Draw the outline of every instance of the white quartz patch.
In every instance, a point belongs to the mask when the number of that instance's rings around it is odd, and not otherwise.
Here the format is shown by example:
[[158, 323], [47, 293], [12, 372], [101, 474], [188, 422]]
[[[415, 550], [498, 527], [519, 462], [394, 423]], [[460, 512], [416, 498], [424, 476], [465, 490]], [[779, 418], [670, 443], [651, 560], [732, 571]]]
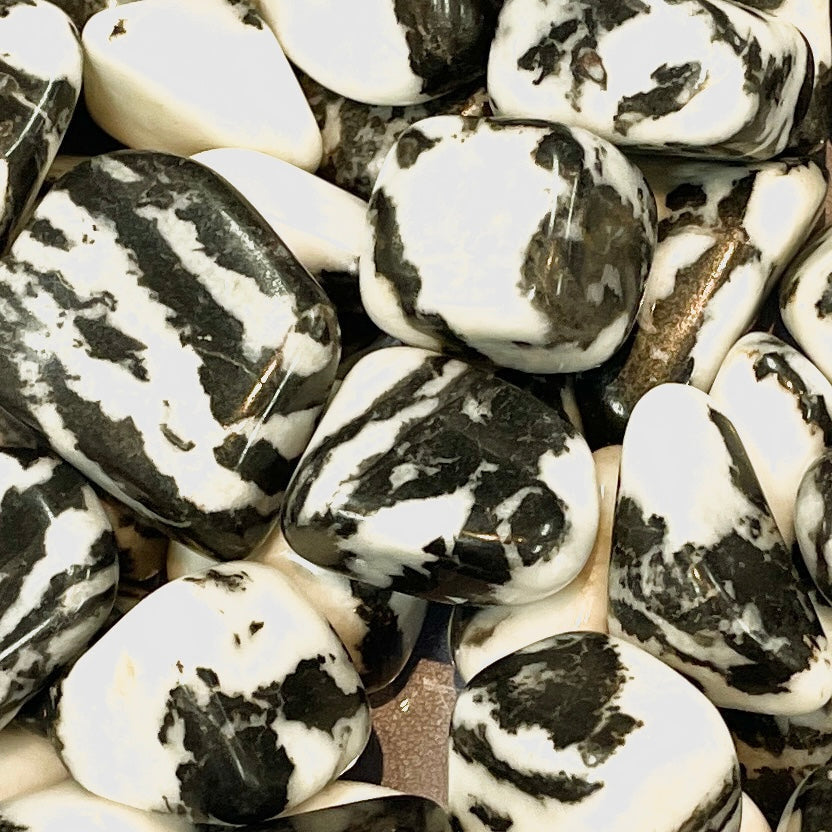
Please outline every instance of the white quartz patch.
[[130, 148], [162, 150], [185, 156], [215, 147], [244, 147], [270, 154], [312, 171], [321, 162], [321, 138], [315, 120], [276, 37], [252, 8], [246, 17], [224, 0], [145, 0], [101, 11], [89, 20], [82, 35], [85, 55], [84, 88], [88, 109], [99, 125]]

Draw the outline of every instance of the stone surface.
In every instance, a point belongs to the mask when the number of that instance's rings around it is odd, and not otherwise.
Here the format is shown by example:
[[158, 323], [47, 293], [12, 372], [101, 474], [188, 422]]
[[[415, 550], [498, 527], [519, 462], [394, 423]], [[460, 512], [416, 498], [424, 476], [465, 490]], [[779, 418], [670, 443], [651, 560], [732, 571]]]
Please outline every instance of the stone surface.
[[832, 451], [827, 450], [808, 467], [797, 491], [794, 518], [797, 541], [805, 564], [815, 584], [828, 602], [832, 604]]
[[215, 147], [243, 147], [262, 151], [313, 171], [321, 159], [321, 134], [276, 37], [247, 0], [146, 0], [103, 10], [91, 18], [84, 29], [84, 94], [89, 113], [102, 128], [129, 147], [164, 151], [184, 156]]
[[55, 5], [62, 9], [70, 18], [75, 24], [79, 32], [81, 32], [85, 24], [90, 17], [96, 13], [106, 8], [119, 5], [123, 2], [131, 2], [131, 0], [50, 0]]
[[401, 793], [387, 787], [365, 782], [345, 780], [341, 779], [330, 784], [303, 803], [284, 813], [283, 817], [296, 815], [308, 812], [365, 801], [382, 797], [391, 797]]
[[438, 115], [414, 125], [399, 137], [380, 174], [370, 204], [371, 235], [360, 262], [362, 300], [371, 318], [386, 332], [414, 346], [445, 351], [532, 373], [571, 372], [597, 366], [619, 348], [632, 327], [655, 244], [655, 205], [641, 173], [612, 146], [582, 130], [553, 125]]
[[553, 0], [506, 0], [489, 57], [488, 88], [495, 111], [500, 115], [543, 119], [581, 126], [615, 143], [657, 152], [727, 158], [768, 159], [786, 149], [792, 127], [804, 117], [814, 81], [811, 49], [801, 33], [791, 24], [768, 18], [742, 6], [722, 0], [581, 0], [566, 4]]
[[50, 788], [15, 798], [0, 804], [0, 830], [7, 832], [101, 832], [195, 832], [193, 825], [184, 818], [141, 811], [100, 798], [86, 791], [75, 782], [68, 780]]
[[784, 810], [777, 828], [777, 832], [826, 832], [832, 825], [832, 766], [827, 765], [817, 769], [800, 784], [793, 794]]
[[747, 794], [743, 792], [742, 799], [742, 815], [740, 828], [740, 832], [771, 832], [771, 828], [768, 823], [765, 817], [760, 810]]
[[166, 584], [135, 607], [76, 663], [56, 692], [57, 716], [53, 729], [55, 742], [72, 776], [93, 793], [137, 808], [179, 814], [198, 820], [236, 823], [259, 822], [302, 802], [343, 772], [362, 750], [370, 733], [369, 712], [360, 680], [340, 642], [327, 624], [277, 571], [259, 563], [228, 563]]
[[832, 761], [832, 706], [828, 701], [819, 709], [808, 714], [786, 717], [725, 710], [722, 714], [734, 739], [740, 764], [743, 788], [755, 801], [772, 827], [776, 827], [786, 803], [796, 787], [813, 769]]
[[69, 775], [54, 748], [48, 739], [22, 727], [12, 724], [0, 731], [0, 802], [4, 802], [21, 795], [47, 788], [66, 779]]
[[323, 146], [322, 160], [317, 175], [355, 194], [365, 200], [369, 200], [376, 179], [387, 154], [399, 136], [411, 125], [425, 118], [441, 114], [452, 114], [479, 117], [492, 115], [485, 89], [478, 86], [464, 88], [457, 92], [420, 104], [398, 107], [363, 104], [341, 96], [322, 86], [305, 74], [299, 72], [299, 80], [321, 131]]
[[39, 190], [70, 121], [81, 87], [82, 55], [76, 32], [66, 15], [50, 3], [43, 0], [4, 0], [0, 14], [0, 69], [3, 79], [0, 98], [0, 251], [4, 251]]
[[786, 545], [794, 543], [795, 502], [802, 477], [810, 465], [832, 442], [832, 386], [815, 366], [799, 352], [775, 337], [764, 333], [750, 333], [739, 340], [730, 351], [721, 366], [710, 393], [714, 402], [735, 427]]
[[812, 162], [781, 162], [734, 166], [699, 162], [653, 163], [639, 159], [657, 200], [659, 222], [658, 243], [633, 336], [620, 352], [602, 367], [581, 377], [576, 385], [588, 439], [593, 447], [620, 442], [634, 405], [650, 389], [664, 382], [689, 383], [707, 392], [727, 351], [751, 324], [767, 293], [808, 235], [823, 209], [826, 185], [821, 169]]
[[463, 832], [492, 832], [497, 829], [525, 832], [562, 828], [575, 832], [627, 832], [648, 828], [656, 832], [738, 832], [740, 821], [740, 788], [738, 767], [730, 736], [717, 711], [692, 685], [656, 659], [629, 644], [599, 633], [566, 633], [541, 641], [500, 660], [473, 678], [457, 699], [452, 721], [449, 766], [449, 809]]
[[222, 148], [197, 154], [192, 158], [217, 172], [243, 195], [264, 217], [299, 261], [317, 279], [336, 308], [341, 332], [342, 357], [347, 357], [366, 347], [381, 334], [365, 313], [360, 298], [358, 271], [359, 255], [367, 234], [366, 202], [288, 163], [263, 153], [239, 148]]
[[307, 442], [335, 374], [339, 352], [336, 317], [328, 299], [263, 220], [214, 173], [192, 161], [158, 153], [127, 151], [98, 157], [75, 168], [50, 190], [0, 266], [0, 336], [10, 345], [0, 356], [0, 405], [44, 434], [55, 450], [113, 496], [175, 535], [228, 559], [248, 554], [268, 533], [295, 461]]
[[832, 382], [832, 227], [814, 237], [790, 266], [782, 281], [780, 288], [780, 307], [782, 319], [789, 332], [801, 348], [826, 376]]
[[78, 472], [56, 458], [29, 449], [1, 449], [0, 454], [0, 726], [5, 725], [27, 699], [46, 683], [51, 673], [75, 659], [107, 618], [114, 600], [118, 575], [117, 549], [109, 523], [97, 497]]
[[379, 105], [402, 105], [415, 104], [442, 95], [484, 75], [489, 46], [496, 22], [492, 0], [358, 0], [260, 0], [263, 12], [292, 62], [325, 87], [356, 101]]
[[832, 696], [832, 671], [826, 638], [734, 427], [710, 397], [695, 388], [681, 385], [663, 385], [649, 392], [636, 407], [624, 438], [610, 573], [610, 633], [633, 641], [696, 681], [711, 700], [722, 707], [785, 715], [806, 713], [820, 707]]
[[463, 601], [484, 604], [529, 602], [557, 591], [579, 573], [592, 549], [598, 521], [598, 495], [591, 455], [584, 441], [569, 422], [525, 392], [461, 362], [420, 349], [401, 347], [377, 351], [363, 358], [347, 376], [320, 423], [289, 487], [282, 523], [289, 546], [313, 563], [380, 587], [452, 603]]
[[563, 632], [582, 630], [607, 632], [608, 579], [612, 526], [619, 472], [620, 446], [611, 446], [595, 452], [594, 456], [599, 492], [599, 525], [593, 550], [579, 575], [568, 585], [553, 595], [530, 604], [481, 608], [455, 607], [449, 626], [449, 644], [455, 667], [463, 682], [467, 682], [481, 670], [500, 658], [544, 638]]

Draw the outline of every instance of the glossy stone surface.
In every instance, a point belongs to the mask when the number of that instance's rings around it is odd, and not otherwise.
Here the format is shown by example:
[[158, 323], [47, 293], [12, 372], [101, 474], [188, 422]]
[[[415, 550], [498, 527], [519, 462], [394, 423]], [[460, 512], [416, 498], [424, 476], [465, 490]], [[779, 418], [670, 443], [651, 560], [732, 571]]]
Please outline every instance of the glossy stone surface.
[[363, 104], [332, 92], [303, 73], [299, 73], [299, 80], [321, 131], [323, 144], [322, 160], [317, 175], [368, 201], [377, 177], [385, 158], [399, 136], [411, 125], [423, 119], [440, 114], [450, 114], [479, 117], [492, 115], [485, 89], [476, 85], [424, 103], [401, 107]]
[[46, 682], [53, 671], [77, 658], [91, 637], [103, 624], [113, 604], [118, 576], [117, 550], [111, 529], [98, 499], [79, 473], [55, 457], [25, 449], [0, 449], [0, 727], [10, 721], [19, 707]]
[[752, 797], [766, 817], [772, 828], [776, 827], [786, 803], [796, 787], [813, 769], [832, 761], [832, 706], [828, 701], [820, 709], [806, 714], [788, 717], [724, 710], [722, 714], [733, 737], [740, 763], [743, 788]]
[[767, 293], [805, 240], [822, 210], [827, 187], [821, 169], [812, 162], [779, 162], [736, 166], [699, 162], [653, 163], [638, 159], [656, 196], [659, 218], [658, 243], [633, 336], [617, 355], [596, 371], [583, 375], [576, 385], [588, 439], [593, 447], [621, 441], [627, 421], [637, 401], [649, 390], [664, 382], [689, 383], [707, 392], [727, 352], [751, 324]]
[[804, 116], [814, 81], [812, 55], [807, 42], [795, 27], [724, 0], [579, 0], [566, 4], [552, 0], [506, 0], [489, 57], [488, 88], [494, 108], [499, 115], [543, 119], [581, 126], [615, 143], [657, 152], [727, 158], [768, 159], [785, 150], [793, 125]]
[[261, 8], [292, 62], [325, 87], [356, 101], [379, 105], [402, 105], [415, 104], [442, 95], [484, 75], [488, 51], [495, 24], [494, 5], [490, 0], [317, 0], [261, 0]]
[[795, 501], [802, 478], [807, 469], [832, 441], [832, 386], [815, 366], [799, 352], [775, 337], [764, 333], [750, 333], [739, 340], [730, 351], [719, 370], [710, 394], [717, 407], [726, 415], [736, 429], [786, 544], [790, 547], [794, 540]]
[[163, 154], [129, 151], [97, 157], [76, 167], [50, 190], [0, 266], [0, 286], [4, 299], [0, 333], [9, 346], [0, 357], [0, 404], [47, 437], [53, 448], [114, 497], [180, 537], [225, 558], [248, 554], [268, 533], [296, 458], [305, 446], [335, 374], [339, 353], [336, 317], [328, 299], [263, 220], [212, 172], [192, 161]]
[[100, 798], [86, 791], [75, 782], [67, 781], [43, 790], [15, 798], [0, 805], [0, 828], [6, 832], [68, 832], [76, 830], [86, 832], [194, 832], [194, 826], [184, 818], [141, 811]]
[[532, 373], [571, 372], [597, 366], [621, 345], [633, 324], [655, 244], [655, 205], [641, 173], [611, 145], [584, 131], [558, 126], [439, 115], [416, 124], [400, 136], [383, 167], [370, 202], [371, 239], [361, 258], [361, 296], [367, 311], [378, 326], [405, 343], [473, 358]]
[[481, 608], [461, 606], [454, 609], [449, 626], [449, 646], [456, 671], [465, 683], [481, 670], [500, 658], [537, 641], [562, 632], [582, 630], [607, 632], [608, 579], [612, 526], [619, 474], [620, 446], [612, 446], [595, 451], [594, 458], [599, 489], [599, 525], [593, 550], [579, 575], [564, 588], [550, 596], [530, 604]]
[[828, 602], [832, 602], [832, 451], [827, 450], [808, 467], [797, 491], [794, 517], [796, 536], [804, 562], [815, 584]]
[[127, 147], [164, 151], [184, 156], [215, 147], [244, 147], [269, 153], [308, 170], [315, 170], [321, 159], [321, 138], [317, 125], [277, 39], [251, 4], [245, 0], [145, 0], [103, 10], [90, 19], [83, 31], [85, 101], [95, 122]]
[[738, 832], [740, 821], [740, 791], [738, 767], [730, 736], [717, 711], [693, 686], [658, 660], [625, 642], [597, 633], [567, 633], [541, 641], [500, 660], [477, 675], [459, 695], [452, 718], [449, 766], [449, 810], [455, 817], [455, 828], [467, 832], [492, 832], [497, 829], [525, 832], [563, 828], [575, 832], [627, 832], [648, 828], [657, 832]]
[[366, 202], [286, 162], [256, 151], [237, 148], [222, 148], [197, 154], [193, 158], [218, 173], [242, 194], [265, 218], [302, 265], [317, 279], [336, 309], [341, 333], [342, 359], [366, 347], [381, 334], [365, 313], [360, 298], [358, 270], [359, 255], [367, 234]]
[[832, 382], [832, 228], [828, 228], [814, 237], [790, 266], [780, 286], [780, 307], [782, 319], [789, 332], [801, 348], [826, 376]]
[[777, 828], [777, 832], [824, 832], [832, 826], [832, 764], [817, 769], [800, 784], [793, 794], [784, 810]]
[[236, 562], [168, 583], [136, 606], [76, 663], [57, 691], [57, 718], [53, 729], [56, 745], [73, 777], [95, 794], [138, 808], [236, 824], [259, 822], [302, 802], [340, 774], [360, 753], [370, 733], [369, 713], [363, 688], [340, 642], [327, 624], [276, 570], [259, 564]]
[[526, 393], [464, 363], [420, 349], [403, 347], [380, 350], [365, 357], [347, 375], [309, 444], [288, 491], [282, 521], [288, 544], [300, 555], [316, 564], [380, 587], [452, 603], [519, 603], [547, 596], [578, 575], [592, 549], [598, 522], [598, 495], [591, 455], [584, 441], [570, 423]]
[[44, 737], [26, 728], [11, 723], [0, 731], [0, 804], [20, 795], [47, 788], [64, 780], [69, 776], [52, 744]]
[[823, 705], [832, 695], [832, 671], [826, 638], [734, 427], [709, 396], [692, 387], [664, 384], [648, 393], [635, 408], [623, 442], [620, 485], [613, 532], [613, 551], [610, 568], [610, 633], [633, 641], [697, 682], [712, 701], [723, 707], [785, 715], [806, 713]]
[[50, 3], [43, 0], [5, 0], [0, 13], [0, 69], [4, 80], [0, 92], [0, 229], [0, 250], [5, 250], [19, 223], [34, 199], [56, 154], [71, 117], [81, 89], [82, 55], [76, 32], [66, 15]]

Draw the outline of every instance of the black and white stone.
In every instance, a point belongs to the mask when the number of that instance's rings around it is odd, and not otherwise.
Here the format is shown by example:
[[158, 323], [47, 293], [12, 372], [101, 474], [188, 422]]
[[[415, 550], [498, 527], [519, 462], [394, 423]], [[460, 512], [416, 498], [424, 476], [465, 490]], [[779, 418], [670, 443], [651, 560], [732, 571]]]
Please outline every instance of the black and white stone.
[[4, 832], [195, 832], [195, 827], [185, 818], [141, 811], [93, 795], [71, 780], [0, 803], [0, 829]]
[[255, 563], [228, 563], [166, 584], [137, 605], [76, 663], [58, 689], [54, 739], [71, 776], [95, 794], [140, 809], [182, 814], [196, 820], [241, 824], [265, 820], [303, 801], [341, 774], [362, 751], [371, 730], [364, 688], [343, 647], [327, 623], [277, 570]]
[[456, 671], [463, 682], [467, 682], [481, 670], [500, 658], [537, 641], [562, 632], [585, 631], [607, 632], [608, 579], [612, 526], [619, 472], [620, 446], [609, 446], [593, 453], [599, 490], [599, 525], [593, 550], [579, 575], [564, 588], [548, 597], [529, 604], [480, 608], [459, 606], [454, 609], [449, 624], [449, 648]]
[[351, 355], [367, 346], [381, 334], [367, 316], [361, 303], [358, 272], [359, 256], [367, 234], [367, 205], [364, 201], [293, 165], [263, 153], [239, 148], [221, 148], [197, 154], [192, 158], [218, 173], [243, 195], [264, 217], [299, 261], [318, 281], [334, 305], [339, 319], [343, 357]]
[[773, 335], [753, 332], [740, 339], [729, 352], [722, 364], [710, 392], [715, 405], [733, 424], [747, 454], [775, 520], [787, 546], [791, 546], [795, 538], [795, 501], [802, 478], [807, 469], [832, 441], [832, 386], [818, 369], [802, 354]]
[[428, 117], [443, 114], [483, 117], [492, 115], [485, 89], [479, 86], [464, 88], [457, 92], [424, 103], [401, 107], [367, 105], [341, 96], [322, 86], [305, 74], [299, 72], [299, 80], [322, 134], [323, 150], [321, 163], [317, 175], [368, 201], [384, 160], [398, 138], [409, 126]]
[[724, 707], [781, 715], [807, 713], [822, 706], [832, 695], [832, 671], [827, 642], [811, 602], [772, 515], [750, 461], [732, 424], [711, 398], [693, 387], [669, 383], [651, 390], [636, 406], [624, 437], [610, 572], [609, 633], [631, 640], [695, 681], [715, 704]]
[[72, 20], [80, 33], [89, 18], [96, 13], [106, 8], [119, 5], [125, 2], [130, 2], [133, 0], [49, 0], [55, 5], [62, 9]]
[[332, 807], [341, 806], [382, 797], [392, 797], [403, 793], [384, 786], [365, 782], [340, 779], [333, 782], [301, 804], [283, 813], [280, 817], [287, 817]]
[[678, 155], [755, 159], [769, 159], [786, 149], [792, 128], [802, 120], [807, 108], [814, 80], [812, 51], [803, 35], [796, 27], [726, 0], [576, 0], [567, 4], [554, 0], [506, 0], [502, 9], [488, 64], [488, 90], [496, 113], [506, 116], [544, 119], [583, 127], [617, 144]]
[[[429, 799], [413, 795], [396, 794], [353, 802], [345, 805], [332, 806], [276, 819], [265, 823], [246, 827], [244, 832], [452, 832], [449, 818], [444, 809]], [[199, 826], [200, 832], [222, 832], [223, 827]]]
[[[421, 599], [362, 583], [322, 568], [299, 556], [290, 548], [280, 530], [276, 528], [249, 559], [278, 569], [289, 579], [296, 590], [327, 619], [346, 648], [366, 690], [372, 692], [383, 688], [395, 679], [405, 666], [417, 641], [426, 612], [427, 602]], [[216, 562], [174, 541], [169, 552], [167, 574], [171, 580], [209, 567]]]
[[794, 524], [797, 541], [805, 564], [815, 584], [828, 603], [832, 603], [832, 450], [827, 450], [816, 458], [805, 472], [797, 490], [794, 511]]
[[740, 832], [771, 832], [771, 828], [767, 820], [759, 808], [747, 794], [743, 791], [742, 800], [742, 812], [741, 817]]
[[53, 745], [47, 738], [33, 731], [11, 723], [0, 731], [0, 806], [4, 802], [21, 795], [47, 788], [67, 779], [69, 775]]
[[568, 421], [523, 391], [463, 362], [416, 348], [400, 347], [378, 350], [361, 359], [349, 373], [326, 412], [301, 461], [287, 493], [282, 522], [287, 541], [295, 552], [316, 564], [379, 587], [451, 603], [524, 603], [552, 594], [577, 576], [591, 553], [598, 523], [598, 494], [592, 458], [585, 442]]
[[785, 808], [777, 828], [777, 832], [827, 832], [832, 826], [832, 765], [825, 765], [812, 772], [796, 789]]
[[46, 0], [4, 0], [0, 6], [0, 71], [3, 81], [0, 91], [0, 251], [4, 251], [31, 206], [52, 163], [70, 120], [81, 89], [82, 53], [75, 28], [63, 12]]
[[452, 717], [449, 762], [449, 807], [457, 830], [464, 832], [539, 832], [543, 829], [567, 829], [571, 832], [628, 832], [648, 828], [656, 832], [739, 832], [741, 795], [737, 762], [729, 733], [715, 708], [686, 680], [650, 655], [627, 643], [599, 633], [568, 633], [546, 639], [497, 661], [472, 679], [458, 697]]
[[244, 147], [269, 153], [308, 170], [315, 170], [321, 159], [321, 138], [315, 120], [276, 37], [249, 0], [145, 0], [102, 10], [88, 20], [83, 32], [85, 101], [95, 123], [128, 147], [163, 151], [185, 156], [216, 147]]
[[802, 245], [823, 210], [826, 187], [823, 171], [813, 162], [778, 162], [733, 166], [703, 162], [655, 163], [638, 159], [657, 200], [659, 221], [658, 242], [634, 333], [623, 349], [602, 367], [581, 377], [576, 385], [587, 435], [592, 447], [620, 442], [633, 407], [648, 390], [664, 382], [688, 383], [708, 392], [728, 350], [747, 330], [777, 278]]
[[640, 172], [615, 147], [583, 130], [554, 125], [439, 115], [416, 124], [401, 135], [382, 168], [370, 204], [371, 234], [361, 258], [361, 297], [370, 316], [379, 327], [408, 344], [480, 359], [530, 373], [574, 372], [597, 366], [620, 347], [632, 327], [656, 242], [655, 203]]
[[196, 162], [160, 153], [127, 151], [97, 157], [76, 167], [50, 190], [0, 266], [0, 335], [7, 345], [0, 356], [0, 404], [26, 423], [39, 429], [59, 454], [120, 501], [163, 526], [166, 532], [227, 558], [246, 555], [267, 535], [295, 461], [305, 447], [335, 375], [339, 353], [337, 321], [330, 301], [260, 216], [215, 174]]
[[780, 309], [783, 322], [791, 335], [801, 348], [830, 381], [832, 381], [832, 228], [828, 228], [813, 238], [790, 266], [781, 283], [780, 290]]
[[355, 101], [378, 105], [410, 105], [436, 98], [484, 75], [496, 18], [493, 0], [378, 0], [369, 3], [363, 0], [260, 0], [260, 7], [292, 62], [323, 86]]
[[740, 765], [743, 788], [755, 801], [771, 825], [775, 827], [790, 796], [802, 780], [816, 768], [832, 761], [832, 705], [828, 702], [819, 709], [808, 714], [786, 717], [725, 710], [722, 715], [733, 737]]
[[105, 621], [113, 605], [118, 577], [117, 550], [110, 525], [97, 497], [77, 471], [55, 457], [27, 449], [1, 449], [0, 454], [0, 727], [9, 722], [22, 704], [46, 683], [51, 673], [75, 659]]

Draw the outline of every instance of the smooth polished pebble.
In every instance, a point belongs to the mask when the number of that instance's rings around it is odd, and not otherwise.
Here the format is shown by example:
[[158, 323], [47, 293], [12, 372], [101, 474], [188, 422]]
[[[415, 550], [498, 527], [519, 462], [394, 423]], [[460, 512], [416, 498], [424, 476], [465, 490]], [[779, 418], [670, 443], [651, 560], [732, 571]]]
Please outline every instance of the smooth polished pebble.
[[92, 795], [71, 779], [54, 786], [0, 803], [0, 829], [9, 832], [195, 832], [194, 826], [184, 818], [166, 814], [144, 812]]
[[551, 596], [530, 604], [481, 608], [461, 606], [454, 609], [449, 624], [449, 646], [455, 669], [465, 684], [478, 672], [500, 658], [541, 639], [563, 632], [583, 630], [607, 632], [608, 578], [612, 528], [620, 464], [620, 446], [609, 446], [593, 453], [599, 490], [599, 525], [593, 550], [579, 575], [564, 588]]
[[800, 347], [831, 382], [832, 380], [832, 226], [816, 235], [791, 264], [780, 285], [780, 309], [783, 322], [791, 335]]
[[72, 776], [93, 793], [144, 810], [165, 811], [199, 820], [238, 824], [260, 822], [304, 801], [340, 775], [360, 754], [369, 736], [370, 724], [366, 695], [343, 647], [329, 626], [276, 570], [256, 563], [233, 562], [167, 584], [139, 603], [79, 660], [56, 690], [56, 718], [53, 729], [55, 743]]
[[815, 770], [798, 786], [785, 808], [775, 832], [827, 832], [832, 826], [832, 765], [826, 765]]
[[813, 581], [828, 603], [832, 603], [832, 451], [826, 450], [808, 467], [797, 491], [795, 507], [795, 531], [801, 554]]
[[281, 525], [292, 550], [313, 563], [379, 587], [451, 603], [520, 603], [544, 597], [565, 586], [581, 571], [593, 547], [598, 523], [598, 495], [591, 453], [571, 423], [527, 393], [463, 362], [409, 346], [379, 350], [362, 358], [348, 374], [323, 417], [297, 469], [287, 494]]
[[804, 116], [814, 82], [812, 52], [798, 28], [725, 0], [576, 0], [567, 4], [554, 0], [505, 0], [488, 63], [488, 90], [496, 113], [505, 116], [542, 119], [581, 126], [617, 144], [657, 152], [734, 159], [769, 159], [786, 149], [793, 125]]
[[740, 828], [740, 832], [771, 832], [771, 828], [768, 823], [765, 817], [760, 810], [747, 794], [743, 791], [742, 800], [742, 815]]
[[360, 299], [358, 267], [359, 256], [367, 235], [367, 205], [364, 201], [293, 165], [260, 152], [238, 148], [221, 148], [196, 154], [193, 159], [209, 167], [229, 182], [259, 211], [303, 266], [317, 279], [336, 309], [341, 333], [342, 357], [350, 355], [367, 346], [381, 334], [367, 316]]
[[384, 331], [408, 344], [464, 356], [531, 373], [571, 372], [596, 367], [620, 347], [632, 327], [656, 241], [655, 203], [639, 170], [610, 144], [582, 130], [553, 125], [439, 115], [417, 123], [401, 135], [382, 168], [370, 202], [371, 235], [360, 262], [362, 300], [371, 318]]
[[81, 89], [82, 55], [75, 28], [66, 15], [52, 4], [43, 0], [4, 0], [0, 19], [0, 70], [4, 81], [0, 90], [0, 111], [2, 115], [2, 129], [0, 133], [0, 251], [5, 251], [40, 189], [68, 126]]
[[457, 830], [464, 832], [492, 832], [496, 829], [526, 832], [563, 828], [573, 832], [631, 832], [645, 828], [655, 832], [737, 832], [740, 827], [740, 789], [738, 765], [729, 733], [715, 708], [685, 679], [650, 655], [623, 641], [598, 633], [566, 633], [544, 640], [497, 661], [472, 679], [458, 697], [452, 717], [449, 762], [449, 807]]
[[68, 773], [52, 743], [46, 738], [26, 728], [11, 724], [0, 731], [0, 804], [19, 796], [44, 789], [63, 781], [69, 777]]
[[818, 369], [802, 354], [776, 337], [765, 333], [750, 333], [739, 340], [724, 359], [710, 392], [713, 401], [734, 426], [753, 467], [771, 511], [787, 546], [791, 546], [795, 538], [795, 502], [803, 475], [816, 458], [832, 443], [832, 386]]
[[788, 716], [819, 709], [832, 695], [832, 663], [827, 642], [810, 599], [772, 515], [750, 461], [732, 424], [709, 396], [690, 386], [667, 384], [650, 391], [636, 406], [624, 437], [620, 484], [613, 531], [613, 550], [610, 567], [610, 633], [631, 640], [695, 681], [718, 706]]
[[121, 502], [165, 528], [167, 532], [226, 559], [247, 555], [269, 532], [294, 464], [307, 442], [335, 375], [339, 354], [337, 320], [328, 298], [260, 216], [214, 173], [196, 162], [161, 153], [126, 151], [97, 157], [76, 167], [50, 189], [0, 267], [0, 283], [6, 298], [0, 333], [9, 346], [0, 356], [0, 405], [44, 435], [59, 454]]
[[164, 151], [184, 156], [215, 147], [242, 147], [263, 151], [308, 170], [315, 170], [321, 159], [321, 137], [313, 116], [278, 41], [253, 6], [245, 0], [144, 0], [103, 10], [88, 20], [83, 32], [85, 101], [94, 121], [127, 147]]
[[488, 51], [496, 20], [493, 0], [302, 0], [260, 0], [260, 6], [291, 61], [325, 87], [356, 101], [379, 105], [409, 105], [429, 100], [455, 89], [485, 74]]
[[655, 162], [640, 157], [638, 161], [656, 197], [659, 221], [657, 245], [633, 336], [605, 365], [580, 377], [576, 385], [588, 439], [593, 447], [620, 442], [633, 407], [647, 391], [664, 382], [689, 383], [707, 392], [731, 346], [749, 329], [762, 302], [809, 234], [823, 210], [826, 188], [824, 173], [814, 162], [774, 162], [751, 165], [732, 165], [704, 162]]
[[0, 449], [0, 728], [9, 722], [23, 703], [47, 682], [52, 673], [75, 659], [106, 620], [113, 605], [118, 577], [118, 553], [111, 527], [96, 495], [77, 471], [54, 456], [30, 449]]

